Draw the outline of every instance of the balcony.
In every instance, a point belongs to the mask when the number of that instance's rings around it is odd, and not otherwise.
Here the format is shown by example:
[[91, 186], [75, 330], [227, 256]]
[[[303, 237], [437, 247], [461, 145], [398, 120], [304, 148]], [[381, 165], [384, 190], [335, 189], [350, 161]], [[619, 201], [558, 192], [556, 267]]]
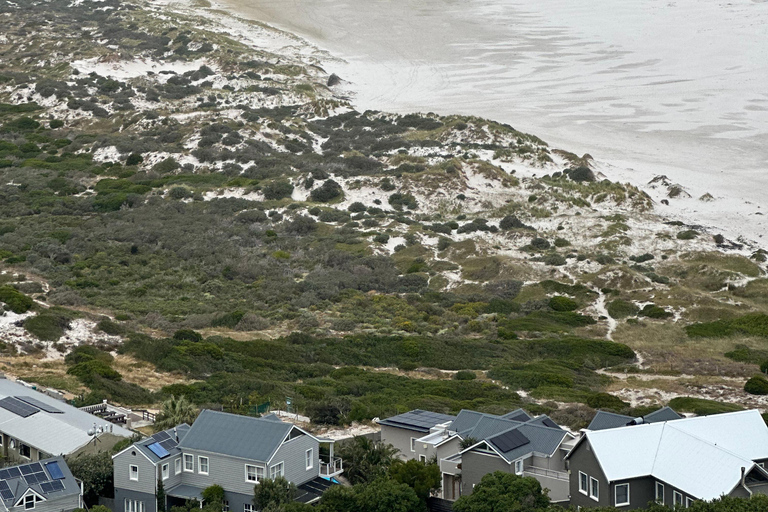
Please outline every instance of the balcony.
[[343, 471], [343, 462], [341, 458], [337, 457], [331, 457], [329, 462], [320, 462], [320, 477], [330, 478], [340, 475]]
[[523, 476], [528, 476], [536, 478], [541, 484], [543, 488], [549, 489], [549, 496], [551, 501], [555, 503], [568, 501], [570, 492], [569, 487], [569, 474], [565, 472], [530, 466], [524, 468]]

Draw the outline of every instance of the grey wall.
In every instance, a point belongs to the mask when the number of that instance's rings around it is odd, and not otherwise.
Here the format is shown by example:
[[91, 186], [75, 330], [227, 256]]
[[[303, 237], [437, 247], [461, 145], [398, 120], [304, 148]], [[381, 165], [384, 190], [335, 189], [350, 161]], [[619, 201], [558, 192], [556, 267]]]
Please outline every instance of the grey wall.
[[[381, 440], [386, 444], [391, 444], [400, 451], [399, 456], [402, 460], [418, 459], [418, 453], [427, 454], [424, 450], [420, 451], [420, 446], [417, 442], [417, 452], [411, 452], [410, 447], [411, 438], [420, 438], [428, 434], [427, 433], [406, 429], [384, 425], [381, 426]], [[430, 454], [428, 458], [432, 455]]]
[[473, 486], [479, 483], [483, 476], [489, 473], [497, 471], [503, 471], [509, 473], [513, 472], [514, 468], [503, 459], [497, 455], [493, 455], [481, 453], [474, 451], [469, 451], [462, 454], [461, 468], [462, 490], [462, 495], [467, 495], [472, 493]]
[[458, 437], [454, 437], [454, 438], [446, 442], [438, 447], [436, 451], [438, 463], [442, 459], [449, 457], [461, 451], [460, 443], [462, 443]]
[[[184, 450], [184, 454], [190, 454], [194, 456], [194, 472], [184, 471], [182, 461], [182, 472], [180, 476], [183, 484], [190, 485], [203, 489], [215, 484], [221, 485], [228, 492], [244, 494], [253, 494], [254, 483], [245, 481], [245, 465], [249, 464], [264, 467], [264, 464], [243, 459], [193, 450]], [[209, 471], [207, 476], [199, 473], [199, 455], [209, 457]], [[264, 474], [269, 476], [268, 471]]]
[[[319, 443], [314, 439], [307, 435], [301, 435], [286, 442], [278, 449], [269, 464], [271, 466], [284, 461], [285, 478], [298, 485], [319, 476]], [[313, 451], [313, 456], [314, 460], [312, 469], [306, 470], [306, 450], [311, 448]]]
[[[183, 472], [178, 475], [175, 474], [175, 459], [182, 459], [180, 454], [177, 456], [172, 456], [162, 460], [158, 464], [158, 475], [161, 475], [162, 467], [163, 464], [169, 464], [169, 478], [164, 480], [163, 479], [164, 488], [167, 489], [181, 483], [182, 479]], [[182, 462], [182, 472], [183, 470], [183, 460]]]
[[145, 512], [157, 512], [156, 499], [154, 492], [150, 493], [144, 493], [116, 487], [115, 490], [115, 505], [113, 512], [124, 512], [125, 508], [124, 501], [126, 499], [136, 500], [144, 502]]
[[[570, 496], [570, 502], [572, 506], [583, 507], [610, 506], [612, 501], [611, 496], [610, 487], [595, 457], [588, 440], [584, 440], [572, 452], [569, 458], [570, 480], [569, 478]], [[582, 494], [579, 490], [579, 471], [586, 473], [589, 476], [597, 479], [599, 483], [599, 501], [596, 501], [587, 495]]]
[[227, 492], [225, 490], [225, 499], [228, 503], [230, 512], [244, 512], [244, 506], [246, 503], [252, 505], [254, 496], [252, 488], [251, 494], [246, 494]]
[[[120, 454], [113, 459], [113, 464], [114, 484], [116, 489], [119, 488], [141, 493], [154, 494], [156, 490], [157, 480], [157, 476], [156, 469], [153, 463], [146, 458], [137, 448], [131, 447]], [[130, 465], [137, 465], [139, 468], [139, 476], [138, 481], [130, 480]], [[117, 507], [122, 510], [122, 504], [118, 502]]]

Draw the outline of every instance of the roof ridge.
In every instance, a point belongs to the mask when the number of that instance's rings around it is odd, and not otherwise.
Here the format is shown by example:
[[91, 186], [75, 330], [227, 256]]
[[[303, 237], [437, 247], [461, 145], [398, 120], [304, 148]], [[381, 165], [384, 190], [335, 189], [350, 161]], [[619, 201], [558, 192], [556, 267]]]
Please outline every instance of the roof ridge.
[[664, 429], [667, 427], [666, 422], [661, 422], [661, 431], [659, 435], [658, 439], [656, 443], [656, 450], [654, 454], [653, 459], [651, 466], [651, 474], [653, 474], [655, 470], [656, 463], [658, 456], [662, 439], [663, 439]]
[[[700, 437], [690, 432], [678, 428], [674, 425], [669, 425], [669, 427], [700, 442], [706, 444], [731, 455], [739, 459], [744, 460], [748, 460], [753, 463], [755, 462], [750, 459], [747, 459], [740, 455], [711, 441]], [[663, 422], [665, 426], [669, 422]]]

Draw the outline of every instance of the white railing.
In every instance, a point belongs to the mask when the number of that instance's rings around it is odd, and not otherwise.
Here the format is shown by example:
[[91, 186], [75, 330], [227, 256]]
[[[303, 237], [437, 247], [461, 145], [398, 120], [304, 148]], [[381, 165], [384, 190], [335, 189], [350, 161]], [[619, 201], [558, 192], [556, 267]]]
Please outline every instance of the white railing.
[[337, 476], [343, 472], [343, 462], [341, 458], [335, 457], [328, 463], [322, 462], [320, 464], [320, 476], [329, 477]]
[[568, 473], [564, 472], [531, 466], [524, 468], [524, 473], [529, 473], [554, 479], [566, 481], [569, 481], [569, 477]]

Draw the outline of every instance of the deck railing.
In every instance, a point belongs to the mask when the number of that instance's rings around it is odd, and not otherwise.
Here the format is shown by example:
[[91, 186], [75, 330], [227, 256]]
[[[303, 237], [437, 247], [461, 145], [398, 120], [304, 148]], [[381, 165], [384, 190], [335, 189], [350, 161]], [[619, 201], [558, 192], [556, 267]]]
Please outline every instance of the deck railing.
[[320, 462], [320, 476], [327, 477], [332, 477], [341, 474], [343, 471], [343, 462], [341, 458], [335, 457], [329, 461], [331, 462]]

